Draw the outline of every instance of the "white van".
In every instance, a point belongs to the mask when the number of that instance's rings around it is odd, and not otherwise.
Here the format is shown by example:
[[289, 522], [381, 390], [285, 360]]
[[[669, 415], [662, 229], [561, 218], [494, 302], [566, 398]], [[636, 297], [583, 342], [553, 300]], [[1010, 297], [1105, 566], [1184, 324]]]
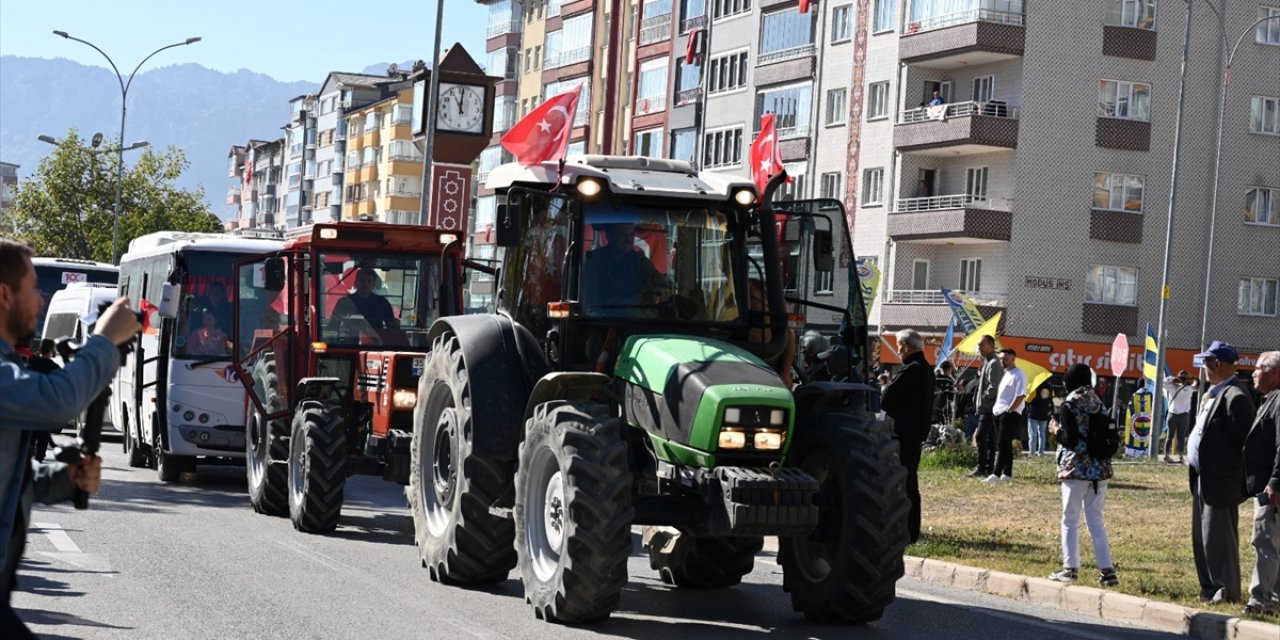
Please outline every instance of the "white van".
[[[113, 303], [118, 297], [118, 288], [114, 285], [106, 285], [87, 282], [73, 282], [52, 295], [46, 310], [42, 337], [56, 341], [62, 338], [70, 337], [78, 342], [84, 340], [89, 327], [84, 318], [96, 319], [98, 310], [101, 305]], [[108, 427], [115, 428], [109, 412], [105, 412], [103, 425], [104, 429]], [[53, 358], [61, 366], [66, 366], [59, 355]]]

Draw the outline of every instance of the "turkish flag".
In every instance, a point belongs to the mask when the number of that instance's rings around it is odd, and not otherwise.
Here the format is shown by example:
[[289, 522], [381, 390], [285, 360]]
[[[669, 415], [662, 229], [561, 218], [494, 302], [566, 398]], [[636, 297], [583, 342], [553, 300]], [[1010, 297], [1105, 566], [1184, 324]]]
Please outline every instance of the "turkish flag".
[[500, 144], [515, 156], [516, 161], [523, 165], [528, 166], [561, 159], [565, 156], [581, 92], [581, 85], [548, 99], [513, 126], [501, 139]]
[[693, 65], [697, 56], [697, 40], [701, 30], [693, 27], [688, 34], [685, 56], [684, 60], [686, 65]]
[[803, 14], [808, 13], [810, 6], [810, 0], [799, 0], [799, 13]]
[[751, 146], [751, 170], [752, 178], [762, 195], [766, 185], [772, 175], [784, 171], [780, 147], [777, 142], [777, 134], [775, 124], [775, 114], [767, 113], [761, 117], [761, 130]]
[[149, 330], [151, 326], [151, 318], [154, 313], [158, 311], [158, 307], [144, 298], [139, 300], [139, 311], [142, 315], [141, 323], [143, 332], [145, 332]]

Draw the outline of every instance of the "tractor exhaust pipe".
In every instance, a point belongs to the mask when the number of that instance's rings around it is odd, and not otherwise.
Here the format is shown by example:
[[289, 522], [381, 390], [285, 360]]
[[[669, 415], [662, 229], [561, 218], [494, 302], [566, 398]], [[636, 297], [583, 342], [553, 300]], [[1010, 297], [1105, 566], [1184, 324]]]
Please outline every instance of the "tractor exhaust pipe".
[[782, 171], [772, 176], [766, 184], [757, 213], [759, 226], [762, 232], [762, 245], [766, 285], [766, 297], [769, 309], [768, 315], [771, 332], [770, 340], [764, 343], [750, 345], [752, 351], [766, 360], [771, 360], [786, 348], [788, 341], [788, 314], [782, 286], [783, 273], [781, 273], [776, 226], [776, 214], [772, 206], [773, 196], [786, 178], [786, 172]]

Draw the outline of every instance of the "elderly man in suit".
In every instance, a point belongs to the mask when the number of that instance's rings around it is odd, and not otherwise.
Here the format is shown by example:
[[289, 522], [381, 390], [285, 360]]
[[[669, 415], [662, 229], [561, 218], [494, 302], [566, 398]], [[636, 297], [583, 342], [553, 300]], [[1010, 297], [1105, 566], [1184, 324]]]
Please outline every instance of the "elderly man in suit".
[[1255, 389], [1265, 398], [1257, 413], [1255, 421], [1247, 436], [1245, 445], [1246, 497], [1254, 500], [1254, 511], [1252, 544], [1256, 552], [1256, 561], [1249, 588], [1249, 598], [1244, 611], [1250, 615], [1274, 612], [1280, 609], [1280, 512], [1280, 351], [1268, 351], [1259, 356], [1253, 376]]
[[1241, 581], [1238, 545], [1238, 508], [1243, 499], [1244, 471], [1243, 445], [1255, 415], [1255, 407], [1249, 393], [1240, 384], [1236, 376], [1237, 351], [1231, 344], [1215, 340], [1206, 352], [1199, 353], [1210, 387], [1200, 403], [1200, 409], [1188, 445], [1189, 486], [1192, 494], [1192, 535], [1195, 564], [1201, 588], [1200, 599], [1207, 602], [1239, 602]]

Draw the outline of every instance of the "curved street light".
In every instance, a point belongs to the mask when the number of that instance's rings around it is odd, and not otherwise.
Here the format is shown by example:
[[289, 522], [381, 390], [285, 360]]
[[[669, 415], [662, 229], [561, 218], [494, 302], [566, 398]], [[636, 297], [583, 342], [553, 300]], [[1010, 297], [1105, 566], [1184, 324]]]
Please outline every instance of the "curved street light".
[[[99, 148], [103, 138], [101, 133], [95, 133], [89, 150], [99, 153], [112, 151], [116, 151], [116, 147]], [[61, 145], [63, 141], [48, 135], [44, 134], [37, 136], [37, 140], [56, 146]], [[151, 146], [148, 141], [143, 140], [135, 142], [123, 148], [122, 151], [129, 151]]]
[[161, 47], [149, 54], [135, 67], [126, 80], [112, 59], [101, 48], [86, 40], [69, 35], [66, 31], [54, 30], [55, 35], [84, 44], [94, 49], [106, 59], [115, 73], [120, 86], [122, 98], [119, 140], [117, 147], [117, 180], [115, 196], [113, 228], [112, 263], [119, 264], [119, 224], [123, 177], [123, 160], [125, 127], [127, 112], [127, 95], [133, 79], [142, 66], [155, 55], [167, 49], [188, 45], [201, 41], [201, 37], [189, 37], [183, 41]]

